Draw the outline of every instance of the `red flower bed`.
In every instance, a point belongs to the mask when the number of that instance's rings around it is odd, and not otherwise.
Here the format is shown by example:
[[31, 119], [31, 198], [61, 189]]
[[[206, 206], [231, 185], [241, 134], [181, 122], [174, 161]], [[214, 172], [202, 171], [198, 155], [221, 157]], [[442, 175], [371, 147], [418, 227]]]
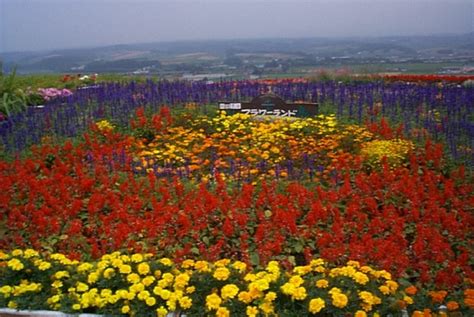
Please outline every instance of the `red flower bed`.
[[[147, 251], [177, 259], [196, 257], [212, 260], [228, 257], [256, 264], [290, 257], [290, 262], [303, 262], [305, 257], [319, 256], [335, 262], [343, 262], [350, 259], [384, 268], [395, 274], [439, 286], [452, 288], [464, 283], [463, 279], [473, 279], [474, 186], [462, 167], [448, 174], [440, 169], [441, 147], [428, 143], [423, 151], [412, 155], [409, 167], [385, 168], [368, 173], [356, 162], [339, 162], [339, 171], [328, 184], [266, 183], [237, 187], [226, 184], [217, 176], [215, 181], [196, 186], [188, 182], [157, 180], [153, 174], [139, 178], [131, 172], [126, 158], [132, 142], [129, 138], [109, 132], [104, 140], [89, 137], [77, 146], [67, 143], [63, 146], [44, 146], [37, 148], [29, 159], [0, 163], [0, 221], [4, 230], [0, 248], [31, 247], [37, 250], [61, 252], [76, 258], [91, 256], [95, 258], [114, 250]], [[123, 160], [111, 158], [123, 155]]]
[[439, 82], [456, 83], [462, 83], [468, 80], [474, 80], [474, 75], [436, 75], [432, 74], [428, 75], [403, 74], [398, 74], [396, 75], [386, 75], [382, 76], [383, 80], [390, 81], [412, 82], [435, 83]]

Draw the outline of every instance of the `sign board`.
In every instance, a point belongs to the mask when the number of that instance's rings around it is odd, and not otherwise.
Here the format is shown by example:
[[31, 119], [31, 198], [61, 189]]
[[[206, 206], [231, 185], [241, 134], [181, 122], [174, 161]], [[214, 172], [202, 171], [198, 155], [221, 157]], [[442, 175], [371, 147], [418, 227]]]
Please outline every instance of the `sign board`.
[[307, 102], [299, 103], [287, 103], [280, 97], [272, 93], [263, 94], [256, 97], [249, 102], [218, 102], [219, 109], [234, 114], [238, 112], [253, 115], [286, 117], [305, 117], [317, 115], [318, 107], [317, 103], [305, 103]]

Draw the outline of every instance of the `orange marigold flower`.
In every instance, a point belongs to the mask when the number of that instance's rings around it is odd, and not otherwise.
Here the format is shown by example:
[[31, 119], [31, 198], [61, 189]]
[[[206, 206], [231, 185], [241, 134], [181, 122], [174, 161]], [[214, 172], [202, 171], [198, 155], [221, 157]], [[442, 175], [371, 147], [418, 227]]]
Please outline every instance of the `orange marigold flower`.
[[432, 314], [430, 309], [424, 309], [423, 314], [424, 317], [432, 317]]
[[459, 304], [455, 301], [448, 301], [446, 305], [448, 310], [451, 311], [457, 310], [459, 308]]
[[433, 302], [438, 303], [442, 303], [447, 294], [447, 292], [445, 291], [432, 291], [428, 293], [431, 297]]
[[412, 296], [416, 294], [418, 290], [417, 289], [415, 286], [412, 285], [410, 286], [405, 289], [405, 293]]
[[464, 292], [465, 297], [467, 297], [474, 298], [474, 289], [466, 289]]
[[407, 307], [407, 303], [403, 300], [397, 300], [396, 303], [396, 307], [400, 308], [401, 309], [405, 309]]
[[468, 297], [464, 299], [464, 301], [465, 305], [471, 308], [474, 308], [474, 298], [470, 297]]

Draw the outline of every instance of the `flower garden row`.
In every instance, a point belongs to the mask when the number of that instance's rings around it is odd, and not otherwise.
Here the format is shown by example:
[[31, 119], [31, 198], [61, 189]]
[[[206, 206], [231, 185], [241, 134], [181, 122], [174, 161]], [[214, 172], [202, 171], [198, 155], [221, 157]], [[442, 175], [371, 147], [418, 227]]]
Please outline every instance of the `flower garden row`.
[[51, 309], [74, 313], [88, 311], [111, 315], [154, 316], [166, 316], [170, 312], [183, 312], [188, 316], [203, 316], [208, 315], [223, 316], [302, 316], [319, 315], [363, 317], [412, 312], [413, 317], [431, 316], [431, 312], [438, 313], [440, 303], [447, 302], [441, 310], [441, 314], [466, 311], [474, 307], [474, 289], [468, 289], [461, 294], [462, 301], [449, 300], [453, 295], [445, 291], [423, 291], [412, 285], [399, 285], [387, 271], [360, 265], [358, 261], [349, 261], [344, 265], [335, 267], [321, 259], [311, 260], [307, 265], [295, 267], [289, 271], [282, 269], [276, 260], [269, 262], [267, 266], [259, 270], [250, 270], [245, 262], [222, 259], [215, 262], [185, 260], [178, 265], [168, 258], [157, 258], [150, 254], [140, 254], [124, 255], [117, 252], [105, 255], [95, 262], [79, 262], [57, 253], [45, 258], [30, 248], [24, 251], [16, 249], [9, 254], [0, 253], [0, 271], [7, 284], [0, 285], [0, 303], [11, 308]]
[[[212, 116], [199, 116], [188, 110], [174, 116], [167, 107], [150, 116], [139, 107], [125, 130], [113, 119], [97, 121], [83, 137], [61, 145], [46, 138], [27, 158], [0, 162], [0, 220], [4, 229], [0, 247], [9, 252], [0, 266], [0, 299], [12, 307], [31, 308], [34, 302], [52, 309], [143, 315], [183, 309], [189, 315], [264, 315], [275, 309], [279, 316], [381, 314], [405, 308], [412, 315], [419, 316], [446, 306], [454, 314], [468, 313], [473, 307], [473, 268], [474, 187], [471, 174], [462, 167], [450, 168], [446, 164], [441, 145], [428, 141], [421, 147], [403, 137], [403, 129], [392, 129], [384, 120], [363, 126], [342, 124], [333, 116], [288, 120], [256, 120], [244, 115], [227, 116], [223, 112]], [[125, 255], [108, 254], [114, 250], [155, 254], [147, 263], [150, 271], [145, 273]], [[172, 285], [180, 274], [188, 275], [193, 292], [172, 288], [173, 301], [160, 290]], [[82, 265], [58, 255], [44, 258], [33, 251], [11, 251], [15, 248], [32, 248], [44, 254], [59, 252], [74, 260], [103, 259]], [[232, 274], [233, 265], [222, 259], [243, 262], [258, 277]], [[365, 265], [389, 271], [403, 287], [390, 283]], [[319, 269], [313, 259], [321, 257], [339, 266], [339, 270]], [[254, 297], [246, 298], [253, 282], [268, 278], [268, 288], [254, 290]], [[231, 272], [228, 281], [214, 277], [220, 265]], [[158, 258], [173, 258], [177, 266], [165, 269]], [[203, 270], [189, 259], [212, 262], [207, 273]], [[270, 261], [279, 261], [279, 277], [267, 277], [276, 263]], [[168, 271], [168, 282], [159, 282]], [[254, 271], [266, 267], [266, 273]]]
[[289, 101], [305, 100], [319, 103], [322, 112], [329, 110], [336, 114], [337, 120], [350, 120], [359, 124], [379, 118], [385, 117], [393, 124], [403, 123], [403, 133], [412, 135], [418, 139], [424, 138], [427, 133], [433, 138], [446, 144], [446, 149], [456, 161], [462, 161], [469, 166], [473, 166], [474, 114], [474, 88], [451, 85], [426, 84], [422, 85], [399, 82], [392, 83], [380, 81], [340, 83], [331, 81], [325, 82], [314, 82], [301, 80], [235, 81], [211, 83], [199, 82], [182, 82], [156, 81], [120, 83], [108, 83], [75, 91], [73, 95], [50, 100], [43, 109], [30, 108], [25, 112], [10, 116], [8, 120], [0, 122], [0, 145], [6, 153], [14, 154], [27, 148], [32, 144], [37, 144], [44, 136], [65, 137], [77, 136], [87, 130], [91, 123], [105, 118], [120, 126], [127, 126], [130, 121], [130, 115], [140, 107], [144, 107], [147, 112], [157, 112], [160, 105], [167, 104], [173, 108], [193, 101], [199, 105], [214, 104], [220, 101], [232, 101], [247, 100], [269, 90]]

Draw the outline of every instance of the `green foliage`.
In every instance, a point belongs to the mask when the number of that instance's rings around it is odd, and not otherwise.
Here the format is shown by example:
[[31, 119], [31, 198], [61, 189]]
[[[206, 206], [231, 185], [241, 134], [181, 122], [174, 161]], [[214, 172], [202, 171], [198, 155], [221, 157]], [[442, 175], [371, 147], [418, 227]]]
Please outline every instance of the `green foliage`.
[[0, 112], [8, 116], [21, 111], [25, 109], [26, 105], [26, 96], [24, 92], [16, 86], [15, 80], [16, 72], [15, 68], [12, 73], [8, 75], [4, 75], [3, 73], [0, 73]]

